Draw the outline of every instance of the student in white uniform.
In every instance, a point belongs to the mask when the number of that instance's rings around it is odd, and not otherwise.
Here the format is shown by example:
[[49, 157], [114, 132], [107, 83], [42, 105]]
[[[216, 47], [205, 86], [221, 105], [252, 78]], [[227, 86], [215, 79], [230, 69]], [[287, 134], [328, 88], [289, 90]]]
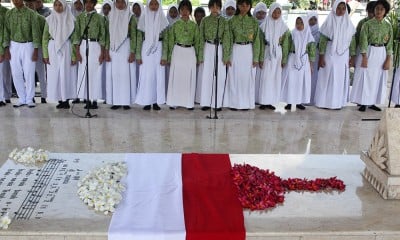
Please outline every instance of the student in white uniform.
[[52, 101], [58, 101], [57, 109], [69, 109], [70, 107], [68, 100], [76, 98], [76, 81], [75, 68], [77, 67], [72, 65], [72, 54], [73, 48], [70, 39], [74, 29], [74, 22], [75, 18], [72, 14], [70, 7], [65, 0], [56, 0], [53, 5], [53, 12], [50, 16], [46, 18], [46, 23], [43, 36], [43, 51], [44, 61], [47, 65], [48, 98]]
[[165, 66], [167, 62], [168, 42], [167, 36], [168, 38], [167, 28], [169, 24], [167, 19], [162, 9], [161, 2], [158, 0], [149, 0], [145, 9], [143, 17], [138, 21], [138, 28], [144, 35], [144, 40], [136, 55], [136, 62], [140, 65], [140, 69], [137, 92], [136, 99], [136, 103], [140, 105], [144, 105], [143, 110], [150, 110], [152, 106], [154, 110], [160, 110], [159, 104], [165, 104]]
[[[266, 4], [262, 2], [258, 2], [255, 7], [253, 12], [253, 16], [255, 17], [258, 22], [259, 26], [266, 20], [267, 11], [268, 11]], [[257, 66], [256, 69], [255, 88], [255, 101], [257, 105], [259, 102], [259, 91], [261, 74], [261, 70], [260, 66]], [[263, 36], [260, 32], [260, 38]], [[261, 62], [264, 60], [262, 59], [258, 60]], [[260, 59], [261, 57], [261, 52], [260, 50]]]

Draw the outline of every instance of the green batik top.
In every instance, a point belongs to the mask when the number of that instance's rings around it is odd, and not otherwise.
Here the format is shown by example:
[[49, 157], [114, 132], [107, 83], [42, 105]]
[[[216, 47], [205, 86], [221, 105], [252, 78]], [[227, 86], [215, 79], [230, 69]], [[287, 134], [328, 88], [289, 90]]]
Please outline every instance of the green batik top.
[[[282, 50], [282, 58], [281, 62], [282, 64], [287, 62], [289, 51], [289, 40], [290, 32], [288, 29], [279, 39], [279, 45], [281, 46]], [[265, 58], [265, 50], [266, 44], [264, 32], [261, 29], [260, 32], [260, 42], [261, 46], [260, 49], [259, 62], [263, 62]]]
[[202, 19], [200, 26], [199, 61], [204, 61], [204, 46], [207, 41], [214, 42], [215, 38], [216, 40], [217, 30], [218, 27], [218, 39], [221, 44], [222, 42], [223, 54], [223, 61], [225, 62], [229, 60], [229, 52], [231, 48], [230, 45], [229, 27], [228, 22], [225, 18], [210, 15]]
[[[330, 40], [330, 39], [321, 33], [320, 37], [319, 48], [319, 53], [320, 55], [324, 55], [326, 51], [327, 45], [327, 44]], [[353, 35], [349, 48], [349, 52], [350, 56], [356, 56], [356, 43], [355, 36]]]
[[[45, 22], [45, 25], [43, 33], [42, 44], [43, 58], [49, 58], [49, 54], [48, 49], [49, 41], [53, 39], [49, 32], [49, 27], [47, 22]], [[76, 50], [75, 48], [71, 46], [72, 51], [71, 54], [71, 60], [75, 61], [76, 59]], [[72, 35], [71, 33], [70, 40], [71, 40]], [[72, 42], [71, 43], [72, 45]]]
[[39, 28], [37, 13], [28, 8], [24, 6], [20, 9], [14, 8], [8, 11], [6, 14], [4, 30], [4, 39], [3, 46], [8, 48], [10, 41], [21, 42], [33, 42], [34, 48], [38, 48], [41, 43], [41, 31]]
[[5, 7], [0, 5], [0, 55], [3, 55], [4, 53], [4, 49], [3, 45], [4, 39], [4, 24], [6, 12], [9, 10]]
[[[159, 37], [159, 41], [162, 41], [162, 55], [161, 59], [163, 60], [167, 60], [168, 56], [168, 29], [166, 28], [160, 33]], [[142, 58], [142, 52], [143, 42], [145, 39], [145, 33], [139, 30], [137, 30], [137, 33], [141, 35], [140, 36], [138, 39], [137, 43], [136, 58], [137, 60], [141, 60]]]
[[197, 61], [198, 60], [199, 40], [199, 29], [196, 23], [190, 20], [186, 21], [179, 19], [178, 21], [173, 24], [169, 31], [168, 42], [169, 46], [168, 47], [169, 51], [168, 52], [168, 60], [170, 63], [173, 48], [175, 44], [189, 45], [193, 45], [195, 49]]
[[77, 16], [75, 23], [75, 27], [73, 35], [73, 44], [76, 45], [80, 45], [81, 41], [85, 38], [84, 34], [85, 28], [90, 19], [91, 19], [89, 24], [88, 31], [88, 38], [91, 39], [98, 41], [101, 46], [104, 47], [106, 46], [106, 36], [105, 29], [106, 31], [104, 17], [101, 15], [95, 12], [87, 13], [85, 12]]
[[42, 38], [44, 30], [44, 29], [46, 22], [45, 17], [44, 17], [38, 13], [37, 12], [37, 16], [39, 25], [40, 37], [41, 35], [40, 41], [41, 45], [40, 43], [40, 48], [42, 45]]
[[361, 30], [360, 39], [360, 53], [366, 53], [368, 49], [368, 45], [373, 44], [385, 44], [386, 52], [387, 55], [392, 55], [393, 51], [393, 32], [392, 27], [390, 23], [383, 19], [383, 20], [379, 21], [374, 18], [364, 24]]
[[[309, 44], [308, 42], [306, 49], [306, 53], [308, 54], [309, 60], [309, 61], [313, 62], [315, 61], [316, 53], [316, 43], [314, 42], [310, 42]], [[293, 35], [289, 34], [289, 54], [295, 52], [295, 45], [293, 41], [292, 36]], [[284, 61], [285, 65], [287, 62], [287, 58], [285, 63]]]
[[[260, 32], [258, 23], [256, 19], [252, 17], [247, 15], [243, 16], [239, 15], [234, 15], [228, 22], [230, 31], [231, 41], [231, 46], [236, 43], [252, 42], [253, 54], [253, 62], [259, 62], [261, 46], [260, 40], [259, 33]], [[232, 47], [229, 52], [228, 59], [231, 59], [232, 51]]]
[[357, 24], [355, 36], [356, 42], [356, 47], [359, 47], [360, 41], [360, 36], [362, 25], [369, 20], [371, 20], [367, 17], [366, 17], [359, 21], [359, 23]]

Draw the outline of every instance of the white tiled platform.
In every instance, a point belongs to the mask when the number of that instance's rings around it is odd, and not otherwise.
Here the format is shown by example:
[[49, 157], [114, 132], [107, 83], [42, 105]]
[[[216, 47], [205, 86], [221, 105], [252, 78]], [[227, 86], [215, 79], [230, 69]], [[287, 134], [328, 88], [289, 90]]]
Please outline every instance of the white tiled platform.
[[[383, 200], [375, 191], [361, 176], [364, 164], [357, 155], [310, 155], [298, 154], [294, 155], [286, 154], [231, 154], [231, 163], [246, 163], [275, 171], [276, 174], [284, 178], [291, 177], [304, 177], [311, 178], [336, 176], [345, 181], [347, 191], [340, 193], [335, 192], [327, 193], [291, 192], [286, 194], [284, 204], [273, 209], [265, 211], [244, 211], [247, 234], [247, 239], [258, 240], [330, 240], [334, 239], [347, 240], [389, 240], [400, 239], [400, 201]], [[56, 215], [49, 213], [50, 217], [37, 220], [17, 220], [12, 223], [9, 230], [0, 231], [0, 239], [23, 240], [51, 239], [76, 240], [100, 240], [107, 239], [107, 230], [111, 217], [95, 214], [84, 206], [73, 193], [69, 197], [64, 195], [63, 198], [55, 199], [54, 204], [66, 212], [62, 214]], [[100, 165], [105, 161], [120, 161], [124, 160], [124, 154], [65, 154], [51, 154], [58, 158], [72, 160], [78, 158], [85, 162], [81, 168], [85, 172], [91, 165]]]

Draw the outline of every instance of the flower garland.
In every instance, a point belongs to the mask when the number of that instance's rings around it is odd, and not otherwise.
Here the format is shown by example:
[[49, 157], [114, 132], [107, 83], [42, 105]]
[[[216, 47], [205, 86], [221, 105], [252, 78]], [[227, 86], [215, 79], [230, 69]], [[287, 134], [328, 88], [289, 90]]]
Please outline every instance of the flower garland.
[[27, 147], [20, 150], [19, 151], [17, 147], [9, 154], [9, 158], [13, 160], [17, 163], [21, 163], [25, 165], [33, 165], [39, 163], [45, 162], [49, 160], [49, 152], [45, 150], [41, 149], [35, 150], [35, 149], [31, 147]]
[[314, 180], [301, 179], [297, 178], [290, 178], [283, 180], [272, 172], [265, 170], [246, 164], [241, 165], [235, 164], [232, 169], [232, 176], [234, 184], [237, 186], [239, 196], [239, 200], [243, 208], [246, 208], [252, 210], [263, 210], [274, 207], [278, 204], [282, 204], [284, 200], [284, 193], [288, 191], [334, 191], [332, 190], [345, 191], [345, 186], [343, 181], [334, 177], [327, 179], [318, 178]]
[[3, 229], [8, 229], [9, 224], [11, 223], [11, 219], [9, 218], [8, 213], [6, 214], [0, 218], [0, 228]]
[[126, 163], [122, 162], [112, 163], [107, 164], [102, 167], [90, 172], [82, 179], [78, 183], [78, 190], [77, 192], [80, 199], [86, 204], [91, 207], [96, 211], [102, 212], [106, 215], [114, 212], [116, 207], [122, 199], [122, 193], [125, 189], [125, 186], [121, 183], [121, 179], [127, 174], [127, 168]]

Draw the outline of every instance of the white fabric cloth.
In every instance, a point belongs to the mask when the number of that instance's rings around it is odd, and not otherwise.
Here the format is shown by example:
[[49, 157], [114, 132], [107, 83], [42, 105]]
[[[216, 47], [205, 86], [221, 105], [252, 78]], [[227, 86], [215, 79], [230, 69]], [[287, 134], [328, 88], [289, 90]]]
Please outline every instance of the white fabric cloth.
[[195, 99], [195, 103], [200, 103], [201, 94], [202, 86], [201, 88], [202, 81], [201, 83], [202, 79], [204, 64], [202, 63], [196, 66], [196, 86]]
[[[253, 15], [255, 18], [256, 16], [256, 14], [261, 11], [267, 13], [268, 10], [266, 4], [263, 2], [258, 2], [254, 8]], [[260, 26], [265, 20], [266, 19], [261, 20], [256, 19], [258, 22]]]
[[73, 99], [77, 97], [76, 91], [77, 85], [76, 65], [72, 66], [71, 63], [71, 59], [72, 45], [69, 40], [63, 45], [62, 49], [57, 49], [56, 45], [55, 40], [50, 40], [48, 48], [49, 52], [49, 59], [50, 63], [47, 67], [48, 91], [48, 96], [49, 100], [54, 101], [65, 101], [69, 99]]
[[218, 45], [218, 76], [217, 93], [216, 92], [216, 82], [214, 69], [215, 61], [215, 44], [205, 43], [204, 52], [204, 56], [203, 69], [201, 77], [201, 86], [200, 105], [215, 108], [215, 94], [217, 94], [217, 107], [218, 108], [222, 107], [223, 98], [224, 94], [226, 78], [226, 67], [223, 63], [222, 56], [222, 45]]
[[32, 103], [35, 95], [35, 68], [36, 64], [32, 60], [33, 50], [34, 52], [33, 44], [32, 42], [24, 43], [18, 43], [11, 40], [10, 48], [11, 58], [10, 62], [12, 75], [15, 88], [19, 97], [19, 104], [27, 104]]
[[109, 23], [110, 45], [110, 50], [113, 51], [117, 51], [119, 48], [127, 38], [129, 28], [129, 24], [131, 15], [130, 11], [128, 7], [129, 4], [127, 0], [125, 0], [126, 6], [126, 8], [122, 10], [116, 8], [115, 3], [112, 5], [112, 9], [109, 14]]
[[138, 30], [144, 32], [146, 43], [146, 45], [143, 45], [142, 49], [144, 49], [143, 54], [149, 55], [157, 51], [160, 35], [163, 30], [167, 28], [169, 24], [168, 20], [164, 14], [162, 9], [161, 2], [157, 0], [160, 5], [157, 11], [151, 11], [149, 7], [150, 1], [147, 1], [147, 4], [144, 13], [141, 15], [145, 15], [139, 19], [138, 26]]
[[194, 104], [195, 93], [196, 83], [196, 58], [195, 51], [194, 47], [186, 48], [175, 45], [173, 49], [171, 60], [168, 86], [167, 99], [166, 104], [174, 107], [179, 106], [189, 108], [193, 108]]
[[117, 208], [111, 219], [108, 235], [108, 240], [185, 240], [186, 236], [183, 205], [182, 184], [182, 173], [181, 154], [174, 153], [152, 154], [128, 154], [125, 159], [128, 169], [128, 173], [124, 181], [126, 189], [123, 195], [123, 199]]
[[[178, 20], [180, 19], [180, 17], [178, 9], [178, 5], [176, 4], [172, 4], [168, 6], [167, 13], [167, 19], [169, 23], [170, 26]], [[172, 18], [169, 14], [169, 12], [171, 8], [176, 8], [176, 9], [178, 12], [178, 14], [176, 18]]]
[[252, 49], [252, 44], [242, 45], [234, 44], [232, 54], [232, 66], [228, 68], [228, 73], [224, 97], [223, 102], [223, 106], [226, 107], [238, 109], [255, 109], [255, 79], [256, 69], [252, 66], [253, 62]]
[[[93, 100], [104, 99], [103, 93], [102, 74], [102, 66], [99, 62], [99, 58], [101, 51], [100, 43], [96, 42], [89, 41], [89, 54], [90, 54], [88, 63], [89, 79], [89, 100]], [[78, 97], [82, 99], [87, 99], [86, 88], [86, 74], [85, 70], [86, 66], [86, 41], [82, 41], [80, 48], [80, 53], [82, 57], [82, 63], [79, 63], [78, 70]]]
[[62, 5], [64, 9], [62, 13], [58, 13], [55, 11], [46, 18], [47, 23], [49, 27], [49, 32], [51, 36], [54, 40], [55, 47], [57, 51], [60, 51], [63, 46], [69, 39], [74, 29], [74, 21], [75, 19], [71, 11], [70, 7], [65, 0], [59, 0]]
[[306, 64], [299, 68], [295, 67], [297, 57], [295, 53], [290, 53], [288, 58], [288, 62], [284, 69], [282, 75], [282, 87], [281, 100], [289, 104], [301, 104], [310, 102], [311, 88], [311, 71], [308, 56], [306, 53], [303, 57]]
[[387, 56], [385, 47], [377, 47], [369, 46], [367, 54], [368, 60], [368, 68], [361, 68], [361, 62], [362, 58], [361, 56], [357, 59], [357, 63], [354, 76], [353, 84], [350, 96], [350, 101], [356, 103], [363, 105], [367, 105], [384, 104], [385, 102], [386, 95], [388, 70], [383, 70], [383, 64], [385, 61]]
[[320, 28], [320, 32], [331, 40], [332, 44], [329, 53], [327, 50], [326, 54], [334, 55], [337, 54], [341, 55], [349, 49], [350, 43], [354, 34], [356, 30], [346, 10], [344, 16], [337, 16], [336, 13], [337, 6], [341, 3], [347, 4], [345, 0], [338, 0], [334, 2], [332, 9], [327, 18]]
[[226, 13], [226, 9], [229, 7], [233, 7], [236, 11], [237, 6], [236, 8], [236, 1], [234, 0], [227, 0], [223, 6], [222, 12], [222, 16], [226, 18], [230, 18], [233, 16], [227, 16]]
[[269, 44], [269, 51], [267, 55], [265, 57], [269, 59], [277, 57], [279, 49], [279, 40], [280, 38], [288, 29], [287, 25], [283, 22], [282, 15], [279, 19], [275, 20], [272, 17], [274, 10], [278, 8], [282, 10], [282, 6], [278, 3], [273, 3], [270, 7], [268, 14], [266, 18], [265, 22], [262, 23], [260, 27], [262, 31], [263, 31], [265, 36], [265, 42], [266, 40]]
[[[140, 68], [136, 99], [136, 103], [140, 105], [150, 105], [155, 103], [160, 104], [165, 104], [165, 97], [166, 93], [165, 88], [165, 66], [160, 65], [160, 62], [162, 54], [162, 43], [163, 42], [159, 41], [156, 47], [157, 50], [149, 55], [144, 54], [146, 50], [145, 48], [142, 48], [142, 60], [143, 62]], [[147, 45], [146, 40], [143, 43], [143, 45]]]
[[[128, 60], [130, 53], [130, 39], [127, 37], [117, 51], [110, 51], [111, 62], [107, 63], [108, 69], [105, 71], [109, 74], [105, 75], [112, 80], [108, 79], [106, 81], [108, 87], [106, 91], [106, 100], [108, 104], [117, 105], [131, 105], [133, 101], [136, 90], [133, 93], [131, 88], [136, 89], [136, 76], [133, 80], [130, 73], [131, 68]], [[131, 86], [134, 85], [134, 87]]]
[[318, 12], [314, 11], [312, 11], [307, 14], [308, 22], [311, 18], [315, 17], [317, 20], [316, 24], [312, 26], [309, 26], [312, 34], [316, 42], [318, 43], [320, 38], [319, 23], [318, 16]]
[[84, 8], [83, 1], [81, 0], [73, 0], [71, 3], [71, 7], [70, 5], [71, 11], [73, 16], [76, 17], [83, 12], [83, 10], [81, 11], [77, 11], [74, 6], [75, 1], [76, 2], [80, 2], [81, 3], [83, 8]]
[[316, 87], [314, 101], [315, 99], [315, 106], [323, 108], [338, 109], [343, 107], [347, 104], [349, 96], [349, 50], [345, 51], [342, 55], [340, 55], [333, 51], [331, 51], [332, 47], [332, 43], [330, 40], [327, 44], [327, 52], [333, 52], [333, 55], [329, 54], [325, 54], [325, 62], [326, 64], [324, 68], [320, 68], [318, 72], [318, 78]]

